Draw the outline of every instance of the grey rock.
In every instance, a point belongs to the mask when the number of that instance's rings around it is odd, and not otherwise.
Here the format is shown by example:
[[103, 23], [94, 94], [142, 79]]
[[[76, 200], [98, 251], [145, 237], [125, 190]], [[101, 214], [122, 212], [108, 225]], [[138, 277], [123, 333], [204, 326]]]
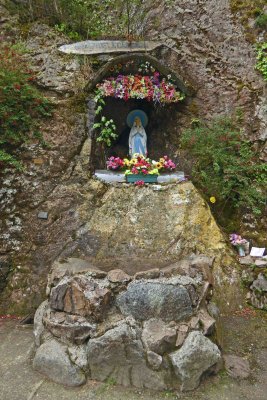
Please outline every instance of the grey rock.
[[195, 316], [194, 316], [190, 319], [189, 324], [190, 328], [195, 329], [199, 329], [200, 325], [199, 320], [199, 316], [197, 315]]
[[147, 354], [147, 359], [148, 363], [154, 370], [158, 370], [162, 364], [162, 356], [152, 351], [148, 351]]
[[171, 328], [166, 325], [162, 320], [156, 319], [151, 319], [144, 322], [144, 326], [142, 334], [142, 340], [146, 348], [155, 353], [162, 355], [166, 352], [174, 348], [177, 334], [176, 329]]
[[202, 255], [198, 255], [190, 258], [190, 264], [191, 268], [190, 269], [190, 276], [194, 277], [197, 273], [201, 272], [202, 273], [205, 280], [209, 282], [209, 284], [213, 285], [214, 284], [214, 280], [211, 269], [213, 264], [214, 258], [215, 257], [209, 257]]
[[242, 265], [249, 265], [254, 264], [254, 260], [251, 256], [247, 255], [249, 256], [240, 257], [239, 262]]
[[212, 302], [210, 302], [209, 304], [208, 302], [207, 309], [208, 311], [211, 316], [216, 320], [220, 317], [220, 311], [216, 304]]
[[35, 341], [36, 346], [38, 346], [38, 348], [41, 344], [41, 339], [45, 329], [44, 326], [43, 321], [43, 317], [47, 307], [48, 307], [48, 300], [43, 301], [41, 304], [38, 308], [35, 313], [34, 320], [34, 330], [33, 330]]
[[[187, 290], [189, 294], [191, 301], [192, 305], [195, 306], [201, 301], [197, 292], [194, 286], [192, 285], [188, 285], [187, 288]], [[202, 296], [205, 297], [205, 296], [206, 295]]]
[[263, 274], [261, 272], [258, 276], [258, 277], [252, 284], [250, 288], [251, 290], [261, 292], [267, 292], [267, 280]]
[[255, 264], [257, 267], [261, 267], [263, 268], [267, 266], [267, 259], [263, 260], [265, 259], [257, 259], [255, 260]]
[[87, 345], [83, 344], [85, 345], [75, 346], [69, 346], [68, 349], [68, 353], [71, 361], [75, 364], [80, 368], [84, 370], [87, 370], [88, 368], [87, 349]]
[[214, 333], [216, 320], [204, 309], [204, 308], [200, 310], [199, 314], [199, 318], [201, 326], [201, 329], [204, 335], [210, 335]]
[[79, 367], [78, 367], [71, 362], [67, 353], [67, 347], [55, 340], [49, 340], [40, 346], [37, 350], [33, 361], [33, 365], [34, 369], [43, 374], [55, 382], [68, 386], [79, 386], [85, 383], [86, 379], [84, 374]]
[[52, 289], [50, 296], [50, 305], [53, 309], [63, 311], [64, 309], [64, 300], [68, 287], [68, 280], [62, 280], [56, 287]]
[[134, 276], [135, 279], [154, 279], [159, 277], [160, 273], [160, 272], [159, 268], [155, 268], [153, 269], [149, 269], [151, 270], [137, 272]]
[[251, 305], [252, 305], [256, 308], [261, 309], [266, 309], [267, 307], [267, 294], [266, 292], [253, 291], [251, 294], [249, 301]]
[[96, 332], [96, 324], [91, 323], [83, 317], [75, 315], [67, 314], [63, 312], [56, 312], [48, 309], [44, 315], [43, 320], [45, 326], [54, 336], [59, 338], [61, 341], [69, 343], [79, 344], [83, 343]]
[[145, 358], [146, 358], [142, 343], [139, 337], [140, 331], [136, 328], [128, 326], [125, 322], [108, 331], [102, 336], [98, 338], [89, 340], [88, 345], [88, 360], [92, 379], [103, 381], [108, 378], [113, 378], [119, 384], [126, 386], [133, 386], [141, 388], [149, 388], [157, 390], [163, 390], [166, 386], [164, 379], [163, 374], [149, 369], [146, 365]]
[[47, 220], [48, 218], [48, 212], [40, 211], [37, 216], [40, 220], [41, 219]]
[[187, 336], [189, 328], [189, 326], [184, 324], [180, 324], [182, 325], [179, 325], [177, 335], [176, 344], [175, 342], [176, 347], [179, 347], [184, 343], [185, 339]]
[[121, 311], [125, 315], [131, 315], [138, 320], [146, 320], [152, 318], [160, 318], [166, 321], [179, 320], [191, 316], [192, 312], [192, 304], [187, 290], [182, 286], [175, 286], [168, 283], [135, 281], [129, 284], [127, 291], [118, 296], [117, 300], [117, 304]]
[[190, 262], [187, 260], [181, 260], [181, 261], [174, 263], [165, 267], [161, 269], [161, 275], [165, 277], [169, 277], [175, 275], [189, 275], [190, 267]]
[[115, 283], [126, 283], [130, 281], [131, 279], [131, 277], [126, 273], [123, 270], [119, 269], [116, 269], [109, 271], [107, 277], [110, 282]]
[[249, 377], [250, 373], [250, 368], [248, 360], [245, 359], [241, 357], [234, 355], [224, 355], [223, 357], [225, 365], [225, 368], [227, 372], [231, 377], [236, 378], [245, 379]]
[[217, 346], [213, 343], [201, 333], [196, 331], [197, 332], [190, 332], [182, 347], [178, 350], [170, 354], [170, 358], [174, 368], [176, 375], [182, 382], [181, 390], [185, 391], [194, 389], [199, 385], [202, 374], [217, 363], [218, 363], [221, 358], [220, 352]]

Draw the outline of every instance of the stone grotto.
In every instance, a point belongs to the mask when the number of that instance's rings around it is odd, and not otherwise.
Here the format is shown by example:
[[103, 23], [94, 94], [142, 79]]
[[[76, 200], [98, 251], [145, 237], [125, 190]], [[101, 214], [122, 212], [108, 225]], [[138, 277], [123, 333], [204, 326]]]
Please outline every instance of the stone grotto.
[[[34, 369], [55, 382], [68, 386], [80, 386], [89, 379], [154, 390], [195, 390], [208, 375], [218, 373], [222, 367], [223, 344], [220, 338], [220, 313], [235, 310], [244, 303], [244, 293], [240, 283], [240, 272], [236, 256], [225, 235], [217, 224], [207, 203], [187, 176], [191, 166], [179, 148], [180, 133], [194, 121], [224, 115], [233, 109], [242, 108], [245, 125], [251, 127], [250, 137], [261, 144], [262, 159], [266, 159], [266, 108], [264, 104], [263, 83], [259, 81], [251, 55], [253, 51], [245, 40], [241, 27], [235, 25], [228, 3], [213, 0], [209, 2], [182, 1], [174, 15], [160, 4], [156, 8], [165, 15], [159, 35], [152, 22], [157, 14], [153, 7], [148, 13], [146, 28], [150, 37], [161, 41], [161, 45], [150, 52], [111, 55], [103, 54], [94, 60], [98, 69], [91, 69], [70, 54], [64, 54], [58, 49], [66, 43], [66, 36], [42, 23], [29, 23], [25, 44], [29, 50], [28, 58], [37, 76], [37, 84], [52, 100], [55, 107], [53, 118], [41, 129], [50, 147], [44, 148], [37, 143], [23, 145], [20, 154], [26, 168], [20, 175], [7, 171], [3, 178], [0, 193], [0, 208], [4, 221], [0, 228], [0, 312], [20, 315], [34, 312], [34, 347], [32, 363]], [[175, 87], [181, 96], [181, 101], [160, 106], [141, 97], [124, 100], [107, 96], [100, 114], [94, 91], [114, 74], [137, 75], [143, 65], [150, 65]], [[153, 160], [168, 154], [177, 166], [176, 171], [160, 175], [154, 183], [136, 185], [127, 183], [127, 174], [106, 170], [107, 160], [111, 156], [123, 158], [130, 154], [129, 136], [135, 122], [127, 126], [127, 117], [134, 111], [147, 116], [147, 122], [140, 119], [133, 146], [142, 146]], [[266, 280], [245, 271], [242, 278], [252, 289], [249, 301], [262, 309], [266, 304]], [[96, 126], [101, 123], [103, 117], [114, 121], [119, 134], [111, 145], [106, 147], [98, 139]], [[14, 36], [19, 33], [11, 27], [3, 19], [1, 28]], [[185, 23], [176, 22], [181, 9]], [[220, 17], [227, 14], [227, 23]], [[11, 25], [18, 23], [15, 16]]]

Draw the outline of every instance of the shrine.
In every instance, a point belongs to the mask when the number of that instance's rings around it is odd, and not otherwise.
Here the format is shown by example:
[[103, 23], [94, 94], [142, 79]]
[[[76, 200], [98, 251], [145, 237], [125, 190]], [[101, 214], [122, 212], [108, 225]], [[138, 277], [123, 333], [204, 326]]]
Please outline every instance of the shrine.
[[152, 183], [175, 182], [185, 179], [178, 162], [177, 149], [172, 141], [173, 126], [179, 126], [179, 115], [185, 107], [187, 89], [172, 71], [163, 66], [152, 56], [135, 53], [116, 57], [106, 64], [87, 88], [90, 94], [89, 113], [94, 117], [90, 119], [89, 132], [92, 139], [91, 158], [91, 169], [97, 178], [107, 182], [139, 182]]

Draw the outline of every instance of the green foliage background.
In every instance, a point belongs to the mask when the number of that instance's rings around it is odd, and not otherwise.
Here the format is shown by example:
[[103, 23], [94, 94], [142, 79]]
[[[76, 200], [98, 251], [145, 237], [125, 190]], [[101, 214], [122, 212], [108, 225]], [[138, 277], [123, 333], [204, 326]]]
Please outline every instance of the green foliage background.
[[27, 0], [21, 1], [9, 0], [9, 9], [19, 14], [22, 23], [32, 22], [36, 20], [45, 22], [55, 27], [60, 31], [65, 33], [73, 40], [105, 37], [120, 36], [124, 37], [132, 30], [140, 32], [142, 23], [144, 16], [139, 6], [148, 2], [145, 0], [33, 0]]
[[196, 126], [183, 132], [181, 140], [181, 146], [185, 151], [188, 156], [193, 158], [194, 162], [192, 173], [192, 179], [196, 186], [200, 188], [207, 200], [213, 195], [217, 201], [215, 206], [220, 213], [229, 206], [242, 213], [245, 210], [250, 210], [255, 215], [260, 215], [263, 211], [266, 205], [267, 169], [266, 163], [259, 162], [259, 157], [258, 152], [254, 149], [252, 144], [245, 139], [242, 132], [238, 126], [233, 120], [224, 118], [220, 120], [214, 120], [209, 126], [201, 123], [196, 123]]

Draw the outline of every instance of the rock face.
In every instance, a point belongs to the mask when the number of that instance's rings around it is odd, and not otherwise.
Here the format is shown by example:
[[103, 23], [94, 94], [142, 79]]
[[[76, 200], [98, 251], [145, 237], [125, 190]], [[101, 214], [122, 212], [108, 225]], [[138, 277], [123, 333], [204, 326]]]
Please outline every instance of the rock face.
[[221, 357], [218, 347], [208, 339], [200, 332], [190, 332], [181, 349], [169, 355], [175, 370], [176, 375], [182, 380], [182, 390], [194, 390], [199, 384], [202, 374], [219, 361]]
[[[34, 368], [58, 382], [75, 386], [84, 382], [84, 376], [101, 381], [112, 378], [118, 384], [159, 390], [179, 388], [186, 390], [198, 386], [201, 374], [220, 360], [220, 352], [217, 346], [203, 335], [210, 335], [210, 325], [215, 330], [215, 320], [208, 314], [207, 307], [213, 309], [209, 304], [208, 291], [204, 289], [211, 284], [207, 281], [209, 274], [202, 273], [202, 257], [181, 260], [167, 277], [163, 270], [146, 271], [130, 276], [121, 270], [115, 269], [103, 274], [100, 270], [92, 275], [92, 268], [77, 268], [84, 261], [71, 258], [55, 263], [48, 279], [48, 300], [42, 303], [36, 313], [34, 331], [37, 350], [33, 362]], [[185, 264], [193, 276], [179, 275]], [[170, 364], [171, 358], [176, 374]], [[198, 370], [192, 367], [195, 362]]]

